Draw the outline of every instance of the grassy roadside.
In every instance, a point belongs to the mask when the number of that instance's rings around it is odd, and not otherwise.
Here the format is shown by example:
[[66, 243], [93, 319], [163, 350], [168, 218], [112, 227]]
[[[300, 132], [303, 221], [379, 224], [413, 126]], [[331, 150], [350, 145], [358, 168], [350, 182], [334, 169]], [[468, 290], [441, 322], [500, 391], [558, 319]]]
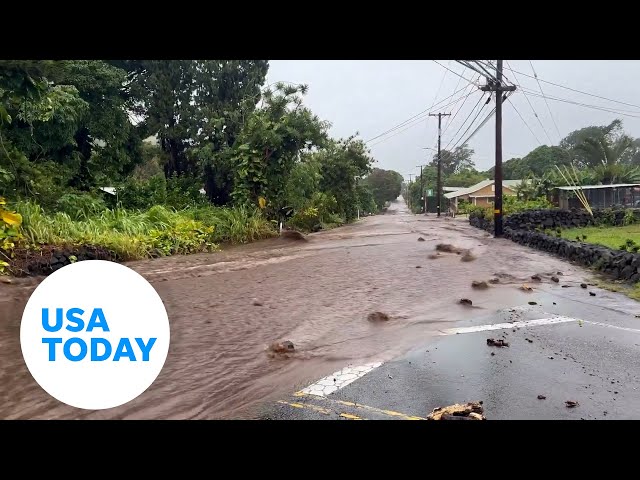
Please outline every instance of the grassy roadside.
[[618, 250], [624, 244], [625, 246], [628, 240], [632, 240], [636, 244], [640, 244], [640, 224], [611, 227], [589, 227], [569, 229], [561, 231], [561, 237], [570, 240], [575, 240], [577, 236], [584, 242], [606, 246], [610, 248]]

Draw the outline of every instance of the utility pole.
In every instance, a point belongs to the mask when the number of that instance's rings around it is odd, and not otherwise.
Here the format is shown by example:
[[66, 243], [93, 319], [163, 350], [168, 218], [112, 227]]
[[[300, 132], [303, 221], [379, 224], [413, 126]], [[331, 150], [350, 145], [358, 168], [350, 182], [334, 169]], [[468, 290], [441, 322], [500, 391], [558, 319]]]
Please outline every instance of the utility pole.
[[437, 171], [437, 193], [436, 191], [437, 199], [437, 216], [440, 217], [441, 211], [441, 193], [442, 189], [441, 180], [441, 120], [442, 116], [450, 116], [451, 114], [440, 113], [434, 114], [429, 113], [429, 116], [438, 116], [438, 136]]
[[507, 97], [505, 92], [517, 90], [515, 86], [502, 86], [503, 60], [497, 60], [496, 69], [496, 81], [494, 82], [489, 79], [487, 85], [480, 87], [482, 91], [496, 92], [496, 111], [496, 131], [495, 136], [496, 142], [495, 149], [494, 204], [494, 238], [502, 237], [503, 233], [503, 214], [502, 210], [503, 200], [502, 181], [503, 183], [502, 166], [502, 106], [503, 100]]
[[415, 167], [417, 167], [421, 169], [420, 178], [421, 186], [421, 190], [422, 210], [425, 215], [427, 213], [426, 208], [427, 197], [424, 186], [423, 173], [423, 167], [428, 166], [426, 165], [419, 165]]
[[407, 205], [411, 211], [411, 191], [410, 193], [412, 181], [412, 176], [414, 176], [414, 174], [410, 173], [408, 174], [409, 178], [409, 181], [407, 193]]

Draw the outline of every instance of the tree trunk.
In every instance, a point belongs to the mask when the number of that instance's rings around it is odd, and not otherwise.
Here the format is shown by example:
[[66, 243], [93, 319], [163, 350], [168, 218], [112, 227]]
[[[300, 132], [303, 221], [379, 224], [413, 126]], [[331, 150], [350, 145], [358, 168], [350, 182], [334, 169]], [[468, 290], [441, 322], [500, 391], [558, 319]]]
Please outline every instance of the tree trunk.
[[89, 167], [89, 162], [92, 151], [92, 146], [90, 141], [88, 128], [84, 127], [76, 132], [74, 136], [77, 146], [77, 150], [80, 155], [80, 163], [78, 171], [70, 181], [70, 186], [87, 192], [92, 186], [92, 178]]

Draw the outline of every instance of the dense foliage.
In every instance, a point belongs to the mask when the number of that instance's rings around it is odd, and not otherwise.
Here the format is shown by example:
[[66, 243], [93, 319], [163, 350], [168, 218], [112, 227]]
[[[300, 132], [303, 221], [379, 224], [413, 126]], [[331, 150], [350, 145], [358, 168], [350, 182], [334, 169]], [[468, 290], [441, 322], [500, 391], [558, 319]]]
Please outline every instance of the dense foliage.
[[[401, 179], [396, 172], [386, 172], [383, 180], [377, 171], [367, 180], [373, 160], [364, 142], [356, 138], [330, 139], [328, 125], [303, 104], [307, 86], [281, 83], [264, 86], [269, 62], [262, 60], [64, 60], [4, 60], [0, 62], [0, 194], [25, 217], [23, 226], [2, 224], [3, 235], [29, 244], [91, 243], [112, 248], [125, 258], [138, 258], [152, 251], [162, 254], [183, 253], [210, 249], [213, 243], [245, 241], [274, 233], [282, 207], [294, 208], [293, 223], [307, 230], [324, 228], [353, 220], [359, 211], [374, 213], [383, 203], [398, 196]], [[8, 256], [15, 241], [4, 241], [0, 247]]]

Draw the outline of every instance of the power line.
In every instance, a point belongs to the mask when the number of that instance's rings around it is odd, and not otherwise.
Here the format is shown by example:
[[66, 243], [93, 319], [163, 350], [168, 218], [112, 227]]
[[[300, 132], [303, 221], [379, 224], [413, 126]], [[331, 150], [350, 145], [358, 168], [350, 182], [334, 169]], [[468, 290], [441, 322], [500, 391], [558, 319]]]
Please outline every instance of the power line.
[[[553, 144], [553, 143], [547, 131], [541, 121], [541, 120], [538, 115], [528, 97], [525, 91], [522, 87], [518, 81], [516, 76], [514, 72], [514, 78], [516, 81], [518, 86], [522, 91], [527, 101], [542, 129], [550, 143]], [[509, 63], [507, 60], [507, 65], [509, 65]], [[512, 101], [511, 103], [513, 105], [514, 105]], [[515, 110], [515, 105], [514, 108]], [[534, 136], [535, 138], [535, 133]]]
[[[561, 135], [550, 108], [550, 107], [546, 98], [545, 99], [545, 103], [549, 112], [551, 118], [557, 132], [560, 140], [562, 139], [562, 135]], [[543, 93], [542, 87], [534, 68], [531, 60], [529, 60], [530, 65], [534, 74], [534, 76], [538, 84], [540, 91], [540, 92], [544, 97], [544, 91]]]
[[[434, 106], [438, 106], [438, 108], [443, 108], [438, 105], [433, 105], [428, 109], [426, 109], [411, 117], [407, 119], [393, 127], [380, 134], [365, 141], [365, 143], [368, 143], [395, 130], [404, 126], [408, 123], [420, 116], [430, 111]], [[467, 87], [465, 86], [452, 94], [452, 95], [444, 99], [438, 103], [442, 103], [455, 95], [461, 91], [466, 89]]]
[[[541, 82], [555, 86], [561, 88], [586, 95], [620, 104], [637, 108], [640, 108], [640, 106], [612, 99], [594, 94], [583, 91], [545, 80], [538, 78], [537, 80]], [[517, 71], [511, 68], [507, 68], [512, 72], [520, 74], [530, 78], [536, 78], [523, 72]]]
[[539, 144], [542, 145], [542, 144], [529, 125], [517, 109], [515, 105], [512, 100], [511, 101], [509, 97], [509, 101], [520, 118], [527, 127], [534, 137]]
[[[454, 91], [458, 89], [460, 82], [463, 77], [461, 75], [458, 79], [458, 81], [455, 87], [454, 86]], [[445, 126], [445, 132], [446, 130], [446, 129], [450, 123], [449, 119], [445, 119], [446, 123], [447, 122]], [[449, 118], [451, 118], [450, 116]], [[466, 98], [465, 99], [466, 101]], [[456, 104], [457, 106], [457, 103]], [[455, 106], [454, 107], [455, 109]]]
[[[483, 95], [481, 95], [478, 101], [456, 133], [452, 137], [452, 138], [449, 142], [445, 148], [446, 151], [449, 147], [453, 142], [454, 144], [453, 140], [457, 135], [458, 133], [466, 123], [473, 113], [483, 98]], [[476, 115], [467, 128], [463, 133], [460, 138], [464, 137], [464, 136], [469, 130], [484, 108], [488, 102], [487, 101], [481, 106]], [[491, 94], [489, 94], [488, 101], [491, 98]]]
[[[478, 67], [475, 66], [470, 62], [462, 60], [456, 60], [458, 63], [482, 76], [489, 78], [493, 80], [493, 78], [491, 74], [485, 69], [480, 65], [478, 65]], [[480, 69], [477, 68], [479, 67]]]
[[[546, 95], [541, 95], [533, 91], [528, 91], [529, 95], [556, 101], [572, 104], [606, 112], [611, 113], [618, 115], [627, 116], [633, 118], [640, 118], [640, 115], [633, 115], [622, 111], [618, 111], [598, 106], [572, 101], [566, 99], [558, 98]], [[639, 111], [635, 113], [640, 113]]]
[[479, 86], [475, 84], [461, 75], [457, 73], [435, 60], [432, 60], [436, 63], [447, 70], [462, 78], [473, 85], [477, 86]]
[[[425, 120], [425, 115], [423, 115], [419, 118], [415, 118], [414, 120], [404, 122], [404, 124], [399, 127], [395, 127], [392, 130], [403, 127], [407, 127], [396, 132], [391, 135], [387, 136], [374, 143], [370, 145], [371, 147], [383, 142], [419, 124], [423, 120]], [[456, 103], [458, 101], [464, 97], [460, 97], [453, 102], [443, 106], [442, 108], [445, 108]], [[392, 133], [389, 131], [365, 142], [366, 143], [379, 137], [384, 136], [388, 133]], [[467, 96], [471, 95], [472, 92], [466, 95]], [[426, 109], [425, 112], [429, 112]]]
[[[468, 97], [469, 96], [465, 97], [463, 102], [450, 119], [447, 123], [444, 130], [443, 129], [442, 135], [446, 134], [446, 133], [448, 129], [453, 123], [455, 119], [464, 106]], [[478, 81], [480, 77], [480, 74], [478, 74]], [[473, 89], [473, 85], [471, 85], [472, 90]]]

